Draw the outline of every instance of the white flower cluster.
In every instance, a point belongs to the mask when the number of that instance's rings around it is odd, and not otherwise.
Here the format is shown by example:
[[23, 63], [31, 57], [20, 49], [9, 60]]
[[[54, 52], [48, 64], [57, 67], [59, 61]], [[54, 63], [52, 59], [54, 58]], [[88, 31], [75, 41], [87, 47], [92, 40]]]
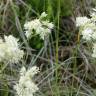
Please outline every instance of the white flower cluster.
[[95, 40], [96, 40], [96, 24], [95, 26], [96, 17], [95, 20], [93, 15], [92, 18], [88, 19], [90, 18], [84, 17], [77, 17], [76, 20], [76, 26], [79, 27], [80, 27], [80, 33], [83, 37], [82, 36], [83, 39], [88, 41]]
[[76, 26], [78, 27], [83, 26], [88, 22], [91, 20], [89, 19], [88, 18], [84, 16], [85, 17], [77, 17], [76, 20]]
[[76, 20], [76, 26], [80, 28], [80, 33], [82, 36], [82, 38], [88, 42], [91, 42], [93, 45], [93, 50], [92, 57], [96, 57], [96, 13], [96, 9], [92, 9], [95, 10], [95, 12], [92, 12], [90, 16], [92, 17], [90, 18], [88, 18], [84, 16], [85, 17], [77, 17]]
[[39, 68], [35, 66], [34, 66], [28, 70], [27, 71], [25, 67], [23, 67], [21, 68], [20, 75], [19, 83], [14, 86], [15, 91], [16, 89], [17, 95], [18, 96], [33, 96], [34, 93], [39, 90], [39, 89], [35, 83], [34, 83], [32, 79], [33, 79], [34, 75], [38, 73], [39, 72]]
[[11, 35], [7, 36], [4, 36], [4, 40], [0, 39], [0, 62], [3, 62], [4, 61], [8, 63], [17, 63], [22, 57], [23, 59], [24, 52], [23, 51], [19, 49], [18, 39], [17, 39]]
[[43, 12], [40, 17], [39, 19], [35, 19], [31, 21], [27, 22], [24, 24], [25, 34], [27, 38], [29, 38], [33, 35], [36, 34], [34, 35], [39, 35], [42, 40], [44, 40], [44, 38], [48, 36], [51, 32], [51, 30], [54, 26], [52, 22], [47, 21], [49, 20], [44, 20], [42, 19], [46, 18], [47, 14], [44, 12]]

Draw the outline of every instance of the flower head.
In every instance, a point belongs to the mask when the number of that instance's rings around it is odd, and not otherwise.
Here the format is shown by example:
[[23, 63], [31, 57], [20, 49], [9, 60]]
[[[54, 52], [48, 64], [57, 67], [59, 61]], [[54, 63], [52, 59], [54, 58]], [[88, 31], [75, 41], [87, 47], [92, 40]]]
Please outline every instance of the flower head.
[[34, 84], [33, 79], [34, 75], [38, 73], [39, 72], [39, 68], [35, 66], [33, 67], [28, 70], [27, 71], [25, 67], [23, 67], [21, 68], [20, 75], [19, 83], [14, 86], [14, 90], [15, 89], [18, 96], [33, 96], [34, 93], [39, 90], [39, 89], [35, 83]]
[[76, 23], [77, 27], [81, 28], [80, 29], [80, 33], [82, 36], [83, 40], [85, 40], [89, 43], [91, 42], [89, 42], [90, 40], [93, 45], [92, 48], [93, 46], [92, 50], [93, 48], [92, 52], [93, 50], [92, 57], [95, 57], [96, 59], [96, 10], [94, 7], [93, 12], [91, 12], [91, 17], [90, 18], [84, 17], [77, 17], [76, 19]]
[[42, 40], [44, 40], [44, 38], [48, 36], [51, 32], [51, 28], [52, 30], [54, 26], [52, 22], [50, 22], [47, 20], [43, 20], [41, 19], [45, 17], [48, 15], [44, 12], [43, 12], [40, 17], [39, 19], [35, 19], [24, 24], [25, 34], [27, 38], [30, 38], [32, 34], [33, 35], [36, 34], [34, 35], [39, 35]]
[[82, 34], [82, 38], [88, 41], [90, 41], [92, 39], [92, 35], [94, 31], [92, 29], [88, 28], [84, 29], [86, 30], [83, 30], [81, 34]]
[[89, 19], [90, 18], [84, 17], [77, 17], [76, 22], [78, 28], [79, 26], [80, 30], [80, 34], [81, 34], [83, 39], [87, 41], [89, 41], [96, 40], [96, 27], [95, 22], [96, 18], [93, 17]]
[[18, 39], [17, 39], [11, 35], [7, 36], [4, 36], [4, 42], [1, 38], [0, 43], [0, 62], [6, 61], [7, 62], [12, 63], [16, 63], [22, 58], [23, 58], [24, 53], [22, 49], [21, 51], [19, 47]]
[[77, 17], [76, 20], [76, 26], [78, 27], [83, 26], [91, 20], [86, 17]]

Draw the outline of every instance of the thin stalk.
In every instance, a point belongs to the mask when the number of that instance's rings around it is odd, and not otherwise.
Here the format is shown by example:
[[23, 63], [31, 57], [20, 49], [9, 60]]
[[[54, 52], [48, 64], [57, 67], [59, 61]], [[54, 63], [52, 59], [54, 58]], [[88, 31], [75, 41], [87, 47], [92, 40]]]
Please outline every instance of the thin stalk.
[[56, 89], [57, 93], [56, 96], [60, 96], [58, 82], [58, 52], [59, 46], [58, 48], [59, 44], [59, 25], [60, 21], [59, 23], [60, 19], [59, 21], [60, 17], [60, 0], [57, 1], [58, 5], [58, 9], [57, 12], [58, 10], [57, 15], [57, 25], [58, 23], [57, 28], [56, 41], [56, 74], [55, 72], [56, 76]]

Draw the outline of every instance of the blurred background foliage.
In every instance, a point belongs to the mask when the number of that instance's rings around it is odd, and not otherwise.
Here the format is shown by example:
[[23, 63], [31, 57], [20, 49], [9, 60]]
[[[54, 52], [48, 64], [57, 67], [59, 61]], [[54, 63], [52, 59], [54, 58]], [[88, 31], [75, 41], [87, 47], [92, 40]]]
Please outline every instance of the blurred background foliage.
[[[30, 5], [32, 8], [33, 9], [37, 12], [40, 13], [45, 12], [43, 11], [50, 13], [51, 11], [51, 14], [54, 14], [54, 18], [55, 17], [58, 11], [58, 0], [27, 0], [26, 3], [30, 4]], [[73, 1], [75, 0], [60, 0], [61, 14], [61, 16], [68, 16], [72, 14], [73, 6]]]

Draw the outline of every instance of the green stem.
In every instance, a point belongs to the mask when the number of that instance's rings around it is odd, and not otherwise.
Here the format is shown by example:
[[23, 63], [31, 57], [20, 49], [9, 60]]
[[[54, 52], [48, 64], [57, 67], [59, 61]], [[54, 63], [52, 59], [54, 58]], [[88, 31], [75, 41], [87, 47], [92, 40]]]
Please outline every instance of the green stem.
[[56, 89], [57, 93], [56, 96], [60, 96], [58, 82], [58, 55], [59, 43], [59, 25], [60, 21], [59, 23], [60, 19], [59, 21], [60, 17], [60, 0], [58, 0], [57, 4], [58, 2], [58, 8], [57, 12], [58, 10], [57, 17], [57, 25], [58, 23], [57, 28], [56, 41]]

